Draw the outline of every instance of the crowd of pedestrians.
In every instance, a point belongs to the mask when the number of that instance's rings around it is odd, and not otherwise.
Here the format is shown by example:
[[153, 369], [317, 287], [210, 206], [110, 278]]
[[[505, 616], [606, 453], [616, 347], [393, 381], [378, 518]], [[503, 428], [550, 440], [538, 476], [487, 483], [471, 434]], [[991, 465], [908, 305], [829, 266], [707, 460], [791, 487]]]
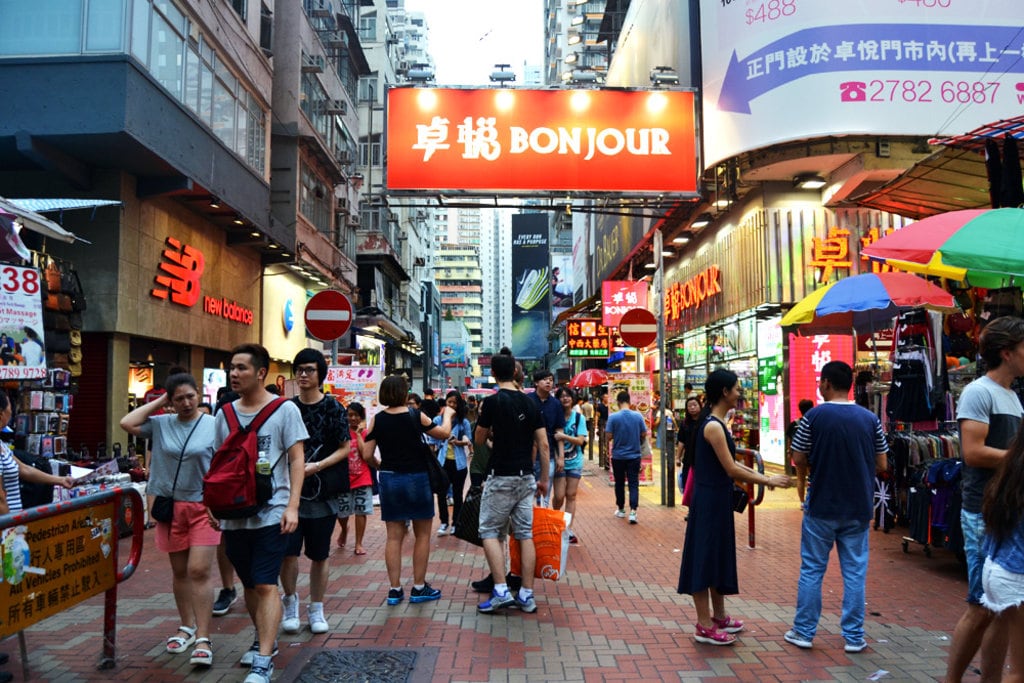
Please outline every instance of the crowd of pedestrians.
[[[485, 615], [513, 608], [535, 613], [534, 506], [550, 506], [574, 517], [586, 447], [596, 440], [599, 466], [612, 469], [616, 517], [638, 524], [640, 468], [654, 426], [632, 406], [629, 392], [618, 393], [611, 411], [607, 391], [589, 402], [568, 387], [555, 388], [553, 374], [543, 369], [533, 375], [534, 392], [524, 393], [522, 367], [507, 348], [493, 356], [491, 369], [498, 390], [480, 401], [451, 390], [439, 406], [432, 397], [413, 395], [404, 376], [385, 377], [378, 391], [379, 412], [369, 417], [358, 402], [343, 406], [322, 390], [327, 368], [322, 353], [306, 349], [293, 360], [297, 396], [285, 401], [267, 390], [270, 359], [263, 347], [248, 343], [233, 350], [229, 375], [232, 394], [220, 401], [213, 417], [200, 409], [196, 381], [184, 370], [167, 379], [165, 395], [126, 414], [120, 426], [151, 444], [148, 495], [152, 496], [156, 545], [169, 556], [180, 625], [165, 641], [168, 654], [188, 654], [192, 666], [212, 666], [211, 617], [230, 610], [237, 575], [256, 635], [240, 664], [250, 667], [244, 683], [270, 682], [279, 629], [292, 634], [302, 629], [299, 554], [309, 559], [305, 619], [311, 633], [328, 633], [331, 621], [324, 609], [333, 534], [339, 525], [338, 547], [347, 548], [350, 517], [355, 517], [353, 553], [364, 556], [368, 519], [375, 515], [374, 485], [385, 530], [386, 606], [406, 600], [401, 561], [406, 536], [413, 535], [410, 603], [430, 602], [442, 596], [428, 577], [433, 518], [439, 516], [439, 537], [453, 534], [461, 518], [467, 482], [479, 505], [478, 532], [489, 574], [471, 587], [487, 597], [476, 609]], [[946, 680], [957, 682], [980, 649], [983, 680], [1000, 680], [1007, 652], [1014, 675], [1024, 670], [1024, 443], [1021, 404], [1009, 385], [1024, 374], [1024, 321], [1006, 318], [988, 323], [979, 344], [988, 372], [965, 389], [958, 410], [965, 464], [962, 522], [969, 575], [968, 607], [954, 631]], [[887, 443], [877, 416], [850, 400], [854, 371], [844, 362], [829, 362], [821, 369], [819, 406], [804, 406], [789, 435], [792, 464], [809, 474], [805, 497], [802, 492], [801, 563], [793, 623], [782, 639], [799, 648], [812, 648], [821, 612], [822, 585], [832, 548], [836, 549], [843, 581], [841, 627], [847, 654], [865, 650], [864, 611], [874, 477], [888, 468]], [[710, 373], [701, 394], [687, 393], [680, 416], [669, 419], [677, 431], [675, 457], [688, 506], [677, 591], [693, 600], [695, 641], [710, 645], [735, 645], [745, 623], [727, 609], [725, 597], [739, 593], [733, 508], [738, 483], [788, 488], [795, 482], [785, 474], [762, 474], [738, 461], [729, 421], [742, 393], [736, 374], [721, 368]], [[254, 513], [241, 517], [217, 518], [204, 503], [203, 480], [228, 436], [256, 421], [257, 470], [270, 486]], [[448, 477], [450, 490], [432, 490], [429, 466], [433, 458]], [[229, 563], [219, 565], [222, 587], [215, 603], [213, 567], [220, 548]], [[509, 573], [508, 536], [518, 544], [519, 574]], [[1, 448], [7, 506], [12, 500], [7, 461]], [[569, 543], [578, 542], [569, 522]]]

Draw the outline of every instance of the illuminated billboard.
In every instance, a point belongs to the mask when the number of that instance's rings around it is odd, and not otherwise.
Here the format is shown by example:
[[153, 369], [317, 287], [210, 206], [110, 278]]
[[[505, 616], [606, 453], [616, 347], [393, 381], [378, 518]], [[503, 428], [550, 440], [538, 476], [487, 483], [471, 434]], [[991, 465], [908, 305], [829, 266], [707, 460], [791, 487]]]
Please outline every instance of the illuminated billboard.
[[387, 119], [387, 188], [392, 191], [410, 190], [516, 192], [594, 191], [628, 193], [672, 193], [696, 196], [697, 178], [693, 91], [470, 89], [400, 87], [389, 89]]
[[1024, 95], [1024, 62], [1021, 58], [1021, 0], [966, 2], [959, 0], [863, 0], [853, 3], [795, 0], [732, 2], [701, 0], [700, 7], [704, 94], [705, 168], [741, 153], [787, 141], [841, 134], [954, 135], [1019, 112]]

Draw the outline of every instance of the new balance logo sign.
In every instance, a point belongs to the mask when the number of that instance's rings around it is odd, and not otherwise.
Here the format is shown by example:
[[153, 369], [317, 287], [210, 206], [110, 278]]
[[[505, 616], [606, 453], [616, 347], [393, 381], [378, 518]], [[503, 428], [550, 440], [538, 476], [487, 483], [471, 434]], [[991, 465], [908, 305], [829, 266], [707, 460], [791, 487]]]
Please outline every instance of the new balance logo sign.
[[159, 273], [154, 279], [157, 286], [151, 290], [151, 296], [161, 299], [170, 299], [173, 303], [190, 308], [197, 303], [200, 295], [200, 279], [204, 271], [205, 257], [201, 251], [172, 237], [167, 237], [166, 242], [167, 246], [162, 253], [163, 260], [159, 265]]

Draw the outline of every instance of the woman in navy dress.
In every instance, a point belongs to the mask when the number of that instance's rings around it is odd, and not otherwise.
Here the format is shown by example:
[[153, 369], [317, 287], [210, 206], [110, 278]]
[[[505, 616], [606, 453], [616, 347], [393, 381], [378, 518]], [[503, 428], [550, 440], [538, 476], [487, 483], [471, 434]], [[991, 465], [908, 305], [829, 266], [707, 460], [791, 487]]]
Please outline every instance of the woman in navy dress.
[[713, 645], [732, 645], [736, 640], [734, 634], [744, 630], [743, 622], [728, 615], [723, 596], [738, 594], [735, 534], [732, 501], [733, 480], [771, 486], [790, 487], [792, 481], [785, 475], [765, 476], [735, 461], [735, 445], [726, 423], [728, 413], [735, 408], [741, 392], [736, 374], [719, 368], [710, 374], [705, 384], [706, 404], [695, 441], [695, 455], [693, 465], [694, 488], [682, 555], [678, 592], [692, 596], [697, 614], [695, 641]]

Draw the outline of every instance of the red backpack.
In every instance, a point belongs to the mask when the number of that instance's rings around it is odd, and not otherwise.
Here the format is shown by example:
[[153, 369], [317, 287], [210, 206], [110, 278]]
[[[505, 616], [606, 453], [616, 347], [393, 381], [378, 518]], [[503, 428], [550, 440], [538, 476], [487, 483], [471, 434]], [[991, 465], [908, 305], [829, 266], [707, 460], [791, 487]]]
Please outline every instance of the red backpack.
[[251, 422], [245, 427], [241, 426], [232, 403], [226, 403], [223, 408], [230, 431], [228, 436], [212, 456], [210, 467], [203, 480], [203, 502], [217, 519], [240, 519], [254, 516], [265, 504], [273, 494], [272, 472], [285, 454], [281, 455], [266, 474], [257, 473], [258, 445], [258, 430], [287, 399], [276, 397], [260, 410]]

